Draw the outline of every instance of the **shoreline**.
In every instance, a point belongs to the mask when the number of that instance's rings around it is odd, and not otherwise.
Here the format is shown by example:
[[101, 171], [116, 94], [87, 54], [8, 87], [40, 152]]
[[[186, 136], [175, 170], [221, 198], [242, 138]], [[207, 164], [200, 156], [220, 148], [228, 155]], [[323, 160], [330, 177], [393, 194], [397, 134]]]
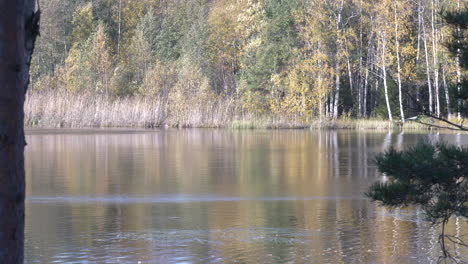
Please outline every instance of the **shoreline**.
[[341, 129], [368, 130], [438, 130], [424, 125], [413, 122], [390, 121], [376, 118], [356, 119], [345, 117], [337, 119], [327, 119], [321, 120], [315, 119], [303, 120], [299, 115], [285, 114], [252, 114], [238, 106], [238, 101], [231, 97], [214, 97], [209, 100], [202, 100], [198, 98], [189, 98], [179, 102], [170, 101], [170, 98], [151, 98], [140, 96], [121, 98], [112, 98], [104, 95], [80, 94], [63, 91], [47, 90], [49, 91], [30, 91], [27, 96], [25, 107], [25, 126], [30, 129], [39, 128], [212, 128], [235, 129]]

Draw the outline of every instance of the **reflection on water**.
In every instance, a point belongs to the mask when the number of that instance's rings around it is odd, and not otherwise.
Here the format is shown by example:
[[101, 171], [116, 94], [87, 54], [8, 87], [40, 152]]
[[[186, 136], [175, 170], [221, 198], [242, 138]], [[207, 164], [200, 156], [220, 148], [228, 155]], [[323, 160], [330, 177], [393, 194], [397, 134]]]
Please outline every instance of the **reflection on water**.
[[[421, 134], [336, 131], [266, 131], [186, 130], [150, 131], [97, 130], [91, 131], [69, 130], [29, 130], [26, 162], [28, 191], [26, 234], [26, 263], [296, 263], [435, 263], [439, 254], [437, 240], [438, 230], [430, 227], [419, 210], [411, 209], [388, 210], [377, 206], [364, 198], [362, 194], [371, 183], [380, 178], [372, 161], [375, 154], [393, 145], [401, 149], [426, 136]], [[456, 144], [468, 144], [468, 135], [446, 135], [432, 134], [429, 140], [443, 140]], [[448, 232], [459, 235], [468, 232], [468, 223], [462, 219], [452, 219]], [[468, 261], [467, 249], [454, 248], [461, 260]]]

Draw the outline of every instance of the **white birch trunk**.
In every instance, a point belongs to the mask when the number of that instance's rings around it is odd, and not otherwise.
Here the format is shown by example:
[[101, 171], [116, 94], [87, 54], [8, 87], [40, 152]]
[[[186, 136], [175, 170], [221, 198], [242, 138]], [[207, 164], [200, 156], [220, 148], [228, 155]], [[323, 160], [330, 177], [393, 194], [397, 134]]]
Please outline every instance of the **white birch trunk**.
[[389, 101], [388, 87], [387, 82], [386, 62], [386, 57], [385, 59], [386, 53], [386, 40], [384, 35], [381, 31], [382, 44], [381, 53], [382, 66], [383, 80], [385, 97], [388, 115], [389, 120], [391, 121], [393, 120], [392, 115], [391, 109]]
[[[456, 54], [456, 64], [457, 70], [456, 68], [457, 74], [457, 90], [459, 94], [461, 90], [462, 75], [461, 74], [460, 60], [461, 52], [460, 48], [458, 48]], [[461, 119], [460, 105], [460, 100], [458, 100], [457, 105], [457, 118], [460, 119]], [[457, 28], [457, 42], [458, 46], [460, 45], [460, 41], [459, 38], [461, 34], [461, 30], [459, 26]], [[460, 0], [458, 0], [457, 3], [457, 11], [459, 14], [460, 10]]]
[[431, 17], [432, 36], [433, 50], [433, 54], [434, 86], [435, 90], [436, 110], [436, 114], [439, 118], [440, 116], [440, 101], [439, 80], [439, 68], [438, 64], [437, 47], [438, 46], [437, 41], [437, 31], [435, 28], [434, 21], [435, 23], [434, 10], [435, 6], [434, 4], [434, 0], [432, 0]]
[[[336, 56], [335, 61], [335, 72], [336, 76], [335, 83], [335, 93], [333, 109], [333, 117], [334, 119], [338, 118], [339, 94], [340, 96], [340, 60], [339, 58], [341, 50], [341, 45], [339, 39], [337, 39], [337, 48], [335, 56]], [[344, 4], [344, 0], [342, 0], [339, 9], [337, 16], [336, 25], [336, 29], [338, 35], [340, 28], [342, 12]]]
[[340, 85], [340, 73], [339, 64], [337, 60], [335, 67], [335, 72], [336, 76], [335, 77], [335, 91], [333, 109], [333, 117], [334, 119], [338, 118], [338, 107], [339, 103]]
[[395, 26], [394, 25], [395, 33], [395, 43], [396, 47], [397, 67], [397, 77], [398, 85], [399, 99], [400, 117], [402, 122], [405, 122], [405, 118], [403, 106], [402, 92], [401, 73], [400, 55], [399, 50], [399, 45], [398, 24], [397, 11], [397, 7], [396, 0], [394, 2], [394, 6]]
[[428, 88], [429, 98], [429, 113], [433, 114], [433, 105], [432, 88], [430, 72], [429, 56], [427, 42], [427, 37], [424, 23], [424, 19], [422, 19], [423, 25], [422, 23], [423, 31], [423, 42], [425, 51], [426, 71]]

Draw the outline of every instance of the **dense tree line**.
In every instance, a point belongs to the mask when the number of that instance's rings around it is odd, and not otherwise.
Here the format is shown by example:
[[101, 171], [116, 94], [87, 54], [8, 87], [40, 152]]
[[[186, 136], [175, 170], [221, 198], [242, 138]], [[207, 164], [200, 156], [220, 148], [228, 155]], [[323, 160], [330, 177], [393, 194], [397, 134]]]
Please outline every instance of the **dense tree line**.
[[237, 106], [247, 112], [262, 115], [277, 114], [298, 116], [306, 120], [329, 117], [351, 116], [356, 117], [379, 117], [402, 120], [415, 114], [422, 108], [437, 116], [452, 116], [459, 112], [459, 100], [450, 92], [458, 87], [465, 73], [457, 62], [463, 54], [451, 55], [448, 44], [457, 35], [466, 38], [466, 27], [454, 28], [443, 21], [444, 12], [460, 12], [467, 9], [467, 0], [184, 0], [45, 0], [42, 4], [44, 12], [43, 29], [32, 66], [33, 89], [62, 89], [79, 93], [97, 93], [112, 97], [141, 96], [162, 100], [168, 104], [186, 103], [189, 98], [201, 101], [216, 97], [235, 99]]

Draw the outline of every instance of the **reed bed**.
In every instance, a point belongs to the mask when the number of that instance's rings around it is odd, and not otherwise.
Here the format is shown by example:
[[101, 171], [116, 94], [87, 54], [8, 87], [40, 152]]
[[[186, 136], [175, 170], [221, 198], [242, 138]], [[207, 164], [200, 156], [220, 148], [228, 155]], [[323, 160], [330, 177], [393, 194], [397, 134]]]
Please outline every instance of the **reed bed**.
[[429, 127], [418, 123], [412, 122], [407, 122], [403, 123], [399, 121], [391, 121], [379, 119], [351, 119], [348, 118], [344, 119], [333, 119], [318, 121], [318, 120], [311, 122], [311, 129], [347, 129], [370, 130], [383, 130], [396, 129], [413, 130], [417, 130], [428, 129]]
[[27, 96], [25, 107], [25, 124], [29, 127], [45, 127], [54, 128], [61, 127], [72, 128], [95, 127], [143, 127], [150, 128], [167, 126], [172, 127], [186, 128], [191, 127], [210, 128], [256, 129], [263, 128], [267, 129], [274, 128], [308, 128], [309, 124], [302, 122], [297, 118], [277, 116], [267, 117], [247, 114], [238, 106], [239, 102], [235, 98], [210, 95], [184, 97], [177, 94], [164, 97], [149, 97], [137, 96], [122, 98], [103, 95], [73, 93], [61, 90], [49, 90], [45, 91], [30, 91]]
[[317, 120], [307, 122], [294, 115], [283, 115], [260, 116], [245, 112], [240, 106], [240, 102], [233, 97], [227, 97], [208, 95], [189, 97], [174, 96], [146, 97], [142, 96], [124, 97], [112, 97], [102, 94], [76, 93], [60, 90], [33, 91], [28, 92], [25, 105], [25, 123], [27, 127], [62, 128], [111, 127], [141, 127], [145, 128], [166, 127], [173, 127], [186, 128], [190, 127], [207, 128], [256, 129], [278, 129], [282, 128], [297, 129], [359, 129], [382, 130], [396, 129], [413, 130], [428, 129], [428, 127], [414, 122], [392, 122], [380, 119], [354, 119], [350, 118]]
[[[71, 128], [94, 127], [159, 127], [163, 126], [186, 127], [220, 127], [230, 121], [233, 110], [232, 104], [211, 100], [202, 104], [197, 102], [186, 102], [176, 105], [161, 97], [153, 98], [138, 96], [123, 98], [110, 97], [103, 95], [79, 94], [61, 91], [32, 91], [28, 93], [25, 105], [25, 124], [29, 127], [64, 127]], [[183, 104], [183, 107], [176, 107]]]

